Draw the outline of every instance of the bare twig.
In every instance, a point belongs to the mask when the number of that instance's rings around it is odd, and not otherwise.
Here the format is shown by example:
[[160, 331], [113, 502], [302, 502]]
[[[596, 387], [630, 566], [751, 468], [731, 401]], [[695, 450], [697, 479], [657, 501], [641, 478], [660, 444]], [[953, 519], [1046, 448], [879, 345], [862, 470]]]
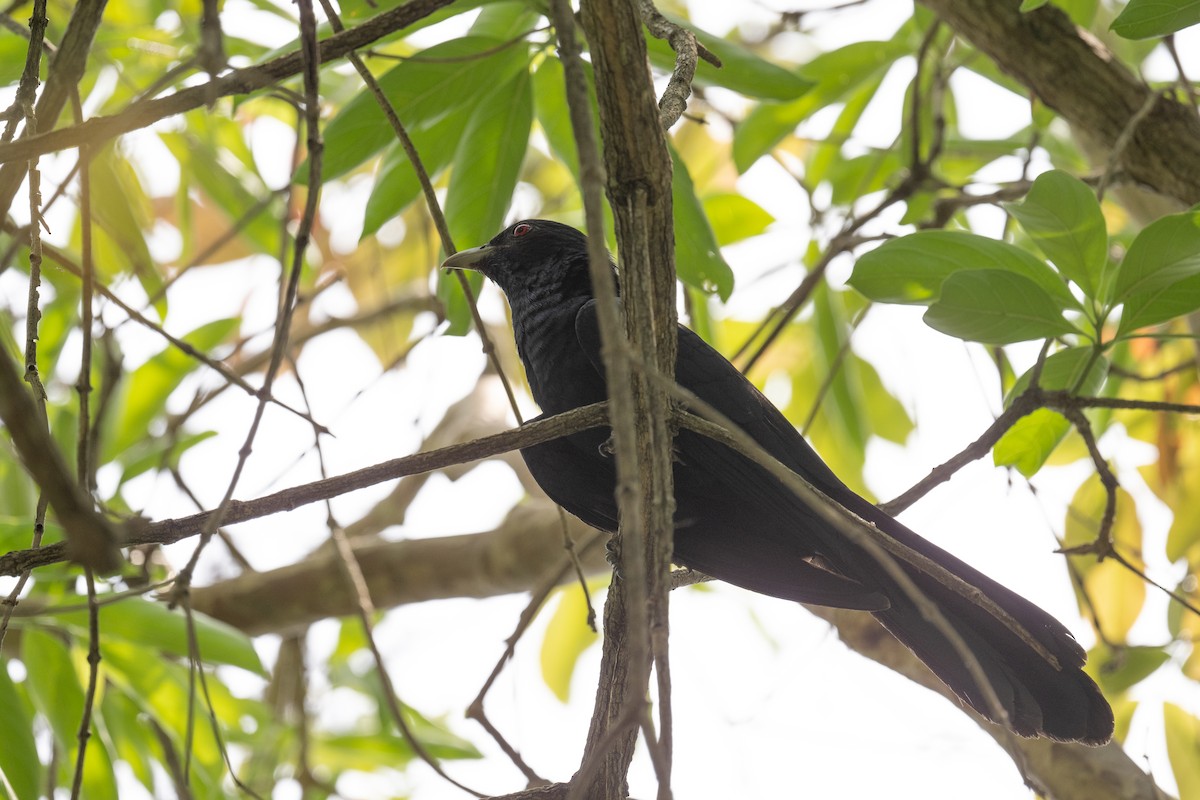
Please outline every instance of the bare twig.
[[300, 278], [311, 233], [316, 217], [320, 193], [323, 146], [319, 125], [320, 118], [319, 71], [320, 54], [311, 0], [299, 0], [301, 51], [304, 57], [303, 80], [305, 95], [304, 117], [309, 157], [309, 177], [304, 209], [295, 237], [292, 262], [285, 284], [281, 273], [281, 293], [271, 357], [253, 417], [220, 506], [206, 522], [200, 541], [187, 564], [179, 573], [174, 590], [174, 597], [186, 597], [195, 567], [202, 552], [216, 530], [231, 502], [243, 469], [249, 457], [277, 374], [285, 355]]
[[[347, 53], [347, 58], [356, 69], [387, 119], [413, 167], [425, 199], [427, 208], [438, 232], [444, 250], [447, 256], [454, 254], [456, 249], [434, 188], [418, 152], [394, 108], [384, 93], [378, 82], [354, 50]], [[480, 337], [485, 355], [491, 363], [501, 382], [517, 421], [522, 422], [522, 416], [513, 391], [477, 309], [476, 299], [466, 276], [459, 270], [455, 270], [454, 274], [467, 300], [477, 332]], [[342, 23], [330, 0], [320, 0], [323, 9], [333, 29], [339, 33], [343, 30]]]

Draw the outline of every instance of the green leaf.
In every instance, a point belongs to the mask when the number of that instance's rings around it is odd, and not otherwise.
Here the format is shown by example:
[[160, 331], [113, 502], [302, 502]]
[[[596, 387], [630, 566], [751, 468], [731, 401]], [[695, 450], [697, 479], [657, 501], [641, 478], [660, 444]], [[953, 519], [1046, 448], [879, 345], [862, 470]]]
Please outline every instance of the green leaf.
[[[1013, 466], [1026, 477], [1031, 477], [1038, 472], [1072, 427], [1069, 421], [1058, 412], [1042, 408], [1035, 411], [1019, 420], [998, 440], [993, 449], [993, 459], [996, 466]], [[1053, 354], [1046, 359], [1038, 385], [1047, 390], [1068, 390], [1082, 396], [1094, 396], [1100, 391], [1108, 374], [1110, 363], [1106, 357], [1097, 355], [1092, 347], [1070, 347]], [[1005, 400], [1006, 407], [1029, 387], [1033, 371], [1032, 367], [1016, 381]]]
[[730, 192], [706, 195], [702, 200], [704, 213], [710, 223], [718, 245], [723, 246], [744, 240], [762, 234], [771, 223], [775, 221], [773, 216], [756, 203], [742, 195]]
[[1015, 468], [1024, 476], [1031, 477], [1039, 471], [1050, 455], [1070, 430], [1070, 422], [1056, 411], [1040, 407], [1021, 419], [1009, 429], [993, 447], [993, 460], [996, 465]]
[[[1146, 596], [1146, 583], [1140, 576], [1113, 558], [1098, 562], [1091, 558], [1075, 558], [1072, 563], [1082, 579], [1084, 594], [1076, 587], [1081, 609], [1098, 619], [1107, 640], [1120, 645], [1142, 612]], [[1107, 494], [1097, 475], [1093, 474], [1080, 485], [1068, 508], [1064, 525], [1064, 546], [1070, 548], [1094, 542], [1099, 534], [1106, 503]], [[1141, 556], [1143, 542], [1142, 529], [1133, 497], [1123, 489], [1118, 488], [1116, 495], [1116, 511], [1111, 531], [1114, 544], [1120, 554], [1138, 571], [1145, 571], [1145, 563]]]
[[588, 609], [583, 592], [576, 584], [556, 590], [558, 601], [545, 631], [540, 654], [540, 661], [543, 681], [562, 703], [568, 703], [571, 679], [580, 656], [600, 637], [587, 624]]
[[459, 282], [459, 275], [465, 278], [474, 296], [477, 297], [484, 283], [482, 274], [472, 271], [464, 271], [451, 273], [445, 270], [438, 270], [436, 290], [436, 295], [442, 303], [446, 319], [449, 324], [445, 331], [446, 335], [462, 336], [466, 334], [471, 328], [473, 321], [468, 302]]
[[1200, 212], [1187, 212], [1161, 218], [1147, 226], [1131, 243], [1119, 269], [1114, 292], [1115, 301], [1122, 302], [1135, 295], [1143, 295], [1177, 283], [1200, 273]]
[[103, 697], [101, 707], [104, 724], [114, 748], [114, 757], [126, 763], [148, 791], [154, 792], [153, 755], [161, 751], [160, 745], [150, 728], [140, 716], [140, 711], [123, 691], [105, 691]]
[[1169, 35], [1182, 29], [1200, 23], [1200, 0], [1130, 0], [1111, 25], [1111, 30], [1126, 39], [1142, 39]]
[[1133, 646], [1114, 649], [1102, 648], [1100, 654], [1089, 654], [1089, 662], [1094, 655], [1101, 655], [1092, 668], [1105, 695], [1116, 696], [1128, 690], [1149, 676], [1170, 659], [1170, 654], [1162, 648], [1146, 646]]
[[[143, 232], [150, 228], [150, 201], [134, 168], [114, 146], [102, 149], [92, 160], [90, 171], [92, 197], [104, 199], [93, 204], [93, 259], [98, 277], [110, 282], [119, 275], [134, 274], [148, 295], [154, 295], [162, 285], [162, 277], [155, 267]], [[81, 231], [78, 219], [72, 232], [72, 247], [78, 249], [81, 241]], [[165, 311], [165, 303], [160, 302], [157, 307], [160, 314]]]
[[[698, 42], [719, 58], [724, 66], [717, 68], [702, 59], [698, 61], [695, 76], [696, 83], [702, 86], [716, 85], [737, 92], [748, 97], [784, 101], [793, 100], [802, 95], [814, 85], [814, 81], [765, 60], [738, 44], [700, 30], [687, 20], [667, 14], [668, 19], [694, 33]], [[674, 70], [676, 57], [668, 42], [653, 37], [646, 33], [648, 54], [652, 65], [668, 72]]]
[[[184, 378], [199, 366], [199, 361], [170, 345], [136, 369], [124, 387], [124, 397], [119, 406], [121, 411], [113, 437], [106, 439], [108, 446], [104, 460], [111, 460], [137, 442], [148, 436], [149, 424], [165, 409], [168, 398]], [[225, 340], [238, 327], [238, 319], [221, 319], [202, 326], [181, 338], [198, 351], [207, 352]]]
[[276, 256], [280, 249], [280, 227], [277, 219], [282, 212], [282, 202], [274, 202], [266, 205], [251, 220], [244, 219], [270, 193], [260, 178], [247, 170], [235, 173], [228, 164], [228, 157], [224, 158], [214, 143], [190, 133], [161, 132], [158, 136], [176, 158], [188, 181], [196, 184], [207, 198], [232, 222], [241, 225], [239, 235], [259, 252]]
[[26, 688], [36, 708], [47, 719], [59, 745], [69, 751], [75, 746], [84, 702], [84, 693], [67, 648], [60, 640], [36, 628], [25, 628], [21, 643], [21, 659], [27, 670]]
[[445, 202], [445, 217], [456, 246], [475, 246], [487, 241], [502, 228], [527, 147], [533, 118], [531, 80], [529, 72], [522, 72], [512, 81], [493, 90], [480, 99], [458, 144]]
[[848, 141], [866, 109], [877, 92], [882, 81], [882, 73], [877, 79], [865, 82], [855, 90], [846, 98], [843, 108], [825, 140], [814, 150], [805, 170], [806, 183], [810, 186], [816, 186], [824, 180], [832, 167], [843, 159], [843, 146]]
[[[545, 135], [551, 151], [579, 181], [578, 155], [565, 94], [564, 72], [560, 59], [547, 56], [538, 66], [533, 75], [533, 91], [537, 119]], [[599, 137], [598, 118], [594, 82], [591, 70], [586, 68], [588, 91], [592, 107], [592, 119], [597, 137]]]
[[[119, 639], [148, 648], [154, 653], [163, 652], [186, 658], [189, 654], [186, 618], [182, 611], [172, 611], [162, 604], [138, 597], [100, 606], [100, 626], [107, 640]], [[200, 657], [205, 663], [237, 666], [263, 676], [267, 674], [248, 636], [235, 628], [198, 612], [193, 612]], [[89, 617], [86, 611], [56, 613], [62, 622], [81, 631], [86, 629]]]
[[[401, 213], [422, 192], [416, 171], [403, 148], [396, 142], [388, 150], [383, 159], [365, 209], [362, 237], [373, 235], [389, 220]], [[434, 179], [450, 162], [469, 118], [469, 109], [458, 109], [429, 126], [409, 131], [413, 144], [430, 179]]]
[[[181, 750], [187, 736], [189, 715], [189, 703], [196, 701], [196, 713], [204, 713], [204, 700], [190, 693], [188, 668], [167, 659], [150, 657], [145, 647], [116, 639], [103, 642], [101, 651], [109, 680], [145, 713], [153, 716], [156, 722], [171, 734], [177, 748]], [[196, 725], [192, 745], [193, 767], [218, 768], [222, 763], [222, 757], [209, 725]], [[218, 720], [223, 721], [235, 712], [222, 697], [221, 684], [209, 677], [207, 682]]]
[[1200, 211], [1163, 217], [1148, 226], [1134, 239], [1118, 271], [1114, 299], [1124, 304], [1118, 335], [1122, 335], [1142, 327], [1158, 324], [1200, 308]]
[[899, 34], [891, 41], [856, 42], [818, 56], [796, 72], [800, 77], [816, 83], [803, 97], [786, 103], [764, 102], [752, 111], [735, 130], [733, 148], [735, 164], [739, 172], [745, 172], [751, 165], [793, 131], [797, 125], [817, 111], [844, 98], [864, 83], [882, 75], [895, 60], [909, 51]]
[[1084, 183], [1064, 172], [1053, 170], [1038, 176], [1022, 203], [1009, 204], [1007, 208], [1042, 251], [1059, 269], [1062, 274], [1080, 286], [1088, 297], [1101, 300], [1102, 277], [1107, 263], [1107, 236], [1104, 218], [1093, 191]]
[[[399, 64], [378, 78], [379, 86], [406, 128], [428, 127], [459, 107], [483, 98], [495, 98], [500, 88], [529, 64], [528, 45], [518, 42], [509, 44], [493, 38], [471, 36], [440, 43]], [[394, 140], [395, 134], [371, 91], [364, 89], [333, 118], [323, 131], [325, 142], [322, 170], [324, 179], [339, 177], [364, 162]], [[297, 181], [306, 183], [307, 161], [297, 174]]]
[[505, 41], [521, 36], [531, 31], [535, 26], [540, 15], [531, 3], [522, 1], [518, 2], [497, 2], [484, 7], [471, 26], [469, 33], [473, 36], [483, 36]]
[[1200, 718], [1193, 716], [1180, 707], [1170, 703], [1165, 703], [1163, 708], [1165, 732], [1168, 756], [1179, 791], [1179, 800], [1200, 800]]
[[44, 780], [35, 742], [32, 722], [25, 702], [9, 676], [7, 659], [0, 659], [0, 720], [4, 721], [0, 726], [0, 770], [6, 783], [15, 791], [16, 800], [37, 800]]
[[181, 456], [193, 446], [217, 435], [217, 431], [206, 431], [196, 434], [189, 434], [176, 437], [150, 437], [137, 442], [126, 451], [126, 465], [120, 477], [120, 486], [135, 477], [151, 469], [176, 467]]
[[958, 272], [948, 277], [943, 284], [940, 298], [928, 308], [924, 316], [925, 322], [936, 330], [965, 340], [993, 344], [1005, 344], [1064, 335], [1078, 331], [1062, 316], [1060, 306], [1042, 288], [1025, 276], [1004, 270], [987, 269]]
[[1118, 330], [1118, 336], [1123, 336], [1141, 328], [1159, 324], [1191, 313], [1200, 307], [1200, 275], [1196, 275], [1155, 290], [1130, 296], [1125, 302]]
[[976, 270], [1004, 270], [1028, 279], [1038, 286], [1059, 308], [1077, 308], [1078, 304], [1062, 279], [1042, 261], [1014, 245], [969, 233], [954, 231], [924, 231], [891, 240], [860, 257], [849, 280], [850, 285], [869, 298], [878, 302], [927, 305], [938, 299], [947, 278], [953, 274]]
[[[26, 685], [35, 707], [49, 722], [57, 743], [69, 756], [69, 763], [74, 764], [78, 743], [78, 734], [84, 706], [84, 692], [67, 647], [62, 642], [46, 633], [33, 628], [23, 630], [21, 659], [27, 670]], [[83, 796], [100, 800], [117, 800], [115, 775], [102, 738], [97, 736], [94, 724], [84, 759]]]
[[[1107, 357], [1097, 353], [1093, 347], [1067, 347], [1046, 357], [1037, 384], [1044, 389], [1055, 391], [1064, 390], [1082, 396], [1094, 396], [1099, 393], [1108, 374], [1110, 362]], [[1019, 377], [1007, 395], [1005, 401], [1006, 407], [1030, 386], [1035, 368], [1031, 368]]]
[[733, 288], [733, 272], [722, 255], [714, 233], [696, 193], [686, 165], [674, 150], [670, 148], [674, 167], [672, 179], [676, 267], [679, 279], [706, 292], [718, 294], [722, 300], [728, 300]]

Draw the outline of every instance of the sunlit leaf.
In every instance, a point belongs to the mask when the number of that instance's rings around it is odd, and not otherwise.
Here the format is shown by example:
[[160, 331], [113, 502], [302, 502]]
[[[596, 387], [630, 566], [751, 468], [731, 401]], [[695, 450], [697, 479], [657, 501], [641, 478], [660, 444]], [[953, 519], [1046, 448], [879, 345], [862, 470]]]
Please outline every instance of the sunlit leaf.
[[1037, 284], [1022, 275], [1005, 270], [984, 270], [960, 271], [949, 276], [942, 284], [940, 297], [929, 308], [924, 316], [926, 323], [937, 330], [962, 339], [992, 344], [1003, 344], [1065, 335], [1077, 331], [1062, 315], [1061, 306]]
[[722, 255], [713, 230], [698, 198], [686, 166], [672, 147], [671, 153], [674, 166], [672, 185], [674, 216], [676, 271], [684, 282], [727, 300], [733, 289], [733, 272]]
[[[131, 598], [125, 601], [106, 604], [100, 608], [100, 623], [107, 639], [120, 639], [149, 648], [151, 652], [161, 652], [187, 658], [189, 651], [186, 617], [182, 611], [169, 609], [163, 604], [139, 598]], [[200, 658], [206, 663], [232, 665], [262, 675], [266, 673], [249, 637], [240, 631], [198, 612], [193, 613]], [[56, 613], [55, 618], [80, 630], [87, 626], [87, 611]]]
[[[42, 631], [28, 628], [23, 632], [21, 658], [27, 669], [26, 686], [37, 710], [48, 720], [59, 747], [72, 756], [69, 763], [74, 764], [73, 754], [77, 751], [79, 730], [85, 701], [83, 688], [68, 649], [61, 641]], [[84, 758], [83, 791], [85, 796], [99, 800], [117, 800], [115, 775], [103, 741], [93, 730]]]
[[1089, 655], [1089, 666], [1092, 673], [1097, 679], [1106, 696], [1114, 696], [1125, 692], [1145, 679], [1170, 660], [1170, 653], [1161, 647], [1135, 646], [1123, 647], [1112, 650], [1106, 648]]
[[1108, 262], [1107, 253], [1108, 240], [1104, 218], [1093, 190], [1084, 183], [1062, 171], [1052, 170], [1039, 176], [1022, 202], [1010, 204], [1006, 207], [1043, 252], [1065, 276], [1080, 286], [1088, 297], [1103, 300], [1101, 292], [1105, 267]]
[[524, 71], [516, 79], [488, 94], [475, 106], [457, 147], [445, 202], [446, 220], [457, 248], [474, 247], [487, 241], [501, 229], [525, 154], [533, 117], [531, 79]]
[[[377, 232], [382, 225], [397, 215], [421, 194], [421, 187], [416, 171], [405, 150], [397, 143], [390, 147], [381, 164], [365, 210], [362, 236], [366, 237]], [[442, 118], [431, 126], [410, 131], [410, 135], [423, 167], [432, 180], [449, 164], [469, 118], [468, 110], [460, 109]]]
[[1038, 286], [1060, 309], [1078, 306], [1067, 285], [1043, 262], [1016, 246], [973, 234], [954, 231], [924, 231], [891, 240], [860, 257], [849, 280], [850, 285], [874, 301], [928, 305], [940, 297], [943, 284], [952, 274], [976, 270], [1005, 270], [1028, 279]]
[[26, 704], [9, 675], [7, 659], [0, 659], [0, 719], [4, 720], [4, 724], [0, 724], [0, 769], [6, 782], [15, 790], [17, 800], [36, 800], [43, 785], [44, 778], [36, 747], [32, 722]]
[[[1071, 556], [1073, 564], [1081, 575], [1088, 602], [1081, 602], [1081, 607], [1094, 613], [1107, 641], [1121, 644], [1141, 612], [1146, 594], [1146, 584], [1140, 577], [1113, 558], [1098, 563], [1093, 555]], [[1068, 548], [1093, 543], [1099, 535], [1106, 501], [1106, 493], [1098, 477], [1094, 474], [1080, 486], [1071, 502], [1066, 515], [1064, 544]], [[1146, 569], [1142, 557], [1142, 529], [1136, 514], [1133, 498], [1123, 489], [1118, 489], [1116, 509], [1111, 534], [1117, 552], [1138, 570]]]
[[[541, 669], [543, 681], [559, 700], [566, 703], [569, 698], [571, 680], [580, 656], [598, 640], [598, 634], [587, 626], [588, 607], [583, 593], [578, 585], [571, 585], [557, 590], [558, 599], [545, 631], [540, 654]], [[598, 585], [588, 584], [594, 590]]]
[[[999, 466], [1013, 466], [1028, 478], [1034, 475], [1043, 465], [1071, 428], [1069, 421], [1058, 412], [1048, 409], [1038, 409], [1016, 422], [997, 442], [993, 449], [994, 463]], [[1039, 387], [1048, 390], [1066, 390], [1082, 396], [1095, 396], [1100, 390], [1108, 374], [1110, 360], [1090, 347], [1071, 347], [1052, 354], [1046, 359], [1039, 377]], [[1006, 406], [1028, 389], [1035, 368], [1031, 368], [1018, 379], [1006, 398]]]
[[[137, 368], [124, 386], [124, 397], [112, 440], [107, 442], [106, 459], [110, 459], [148, 435], [148, 426], [164, 409], [170, 395], [185, 377], [200, 366], [200, 362], [170, 345], [164, 349]], [[181, 338], [200, 352], [208, 352], [226, 339], [238, 327], [238, 319], [222, 319], [207, 323]]]
[[[428, 127], [458, 107], [486, 98], [504, 96], [496, 89], [509, 81], [529, 63], [528, 47], [521, 42], [509, 43], [488, 37], [470, 36], [440, 43], [401, 63], [378, 78], [379, 86], [406, 127]], [[327, 180], [340, 176], [367, 160], [396, 138], [373, 93], [365, 89], [339, 111], [324, 129], [325, 145], [321, 176]], [[297, 180], [305, 181], [306, 165], [298, 173]]]
[[814, 81], [815, 85], [799, 99], [786, 103], [764, 102], [754, 109], [735, 130], [733, 150], [735, 164], [742, 173], [778, 143], [800, 123], [817, 111], [844, 98], [864, 83], [884, 73], [895, 60], [907, 52], [907, 45], [897, 38], [891, 41], [877, 42], [856, 42], [818, 56], [796, 71], [801, 78]]
[[742, 195], [729, 192], [706, 195], [702, 200], [703, 210], [710, 223], [718, 245], [723, 246], [744, 240], [762, 234], [775, 219], [769, 213], [756, 203]]
[[1179, 800], [1200, 800], [1200, 719], [1190, 714], [1180, 707], [1170, 703], [1165, 703], [1163, 709], [1166, 742], [1168, 755], [1179, 791]]
[[[792, 100], [802, 95], [814, 85], [813, 81], [761, 58], [743, 47], [726, 39], [704, 32], [688, 21], [671, 15], [665, 15], [673, 22], [693, 32], [698, 42], [721, 59], [722, 67], [718, 69], [701, 58], [697, 64], [695, 78], [696, 84], [721, 86], [749, 97], [776, 100]], [[650, 62], [657, 68], [669, 72], [674, 70], [676, 57], [668, 42], [652, 37], [647, 32], [647, 46]]]
[[1137, 39], [1166, 36], [1193, 25], [1200, 23], [1200, 3], [1196, 0], [1130, 0], [1111, 25], [1111, 30], [1124, 38]]

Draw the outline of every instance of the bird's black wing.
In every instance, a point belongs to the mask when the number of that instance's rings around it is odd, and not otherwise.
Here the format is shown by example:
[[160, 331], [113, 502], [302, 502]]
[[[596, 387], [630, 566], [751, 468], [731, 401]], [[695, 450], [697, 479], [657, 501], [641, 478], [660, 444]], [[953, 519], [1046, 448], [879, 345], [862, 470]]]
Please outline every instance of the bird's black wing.
[[[887, 598], [855, 579], [823, 568], [818, 558], [821, 548], [805, 539], [798, 515], [812, 515], [756, 465], [724, 446], [689, 431], [679, 431], [675, 443], [676, 531], [674, 561], [747, 589], [801, 602], [874, 611], [889, 607]], [[786, 434], [789, 430], [803, 448], [809, 447], [788, 424], [786, 432], [771, 427], [766, 410], [779, 413], [732, 365], [689, 330], [681, 327], [676, 380], [736, 423], [795, 470], [799, 466], [791, 457]], [[595, 300], [583, 305], [576, 317], [576, 333], [582, 349], [598, 372], [603, 374]], [[812, 453], [814, 469], [804, 476], [814, 481], [840, 485], [833, 473]]]

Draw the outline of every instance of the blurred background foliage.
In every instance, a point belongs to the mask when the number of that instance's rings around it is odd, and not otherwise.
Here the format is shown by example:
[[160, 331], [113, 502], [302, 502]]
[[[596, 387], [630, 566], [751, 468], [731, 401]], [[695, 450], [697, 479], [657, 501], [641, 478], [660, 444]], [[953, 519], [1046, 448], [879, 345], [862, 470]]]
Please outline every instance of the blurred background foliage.
[[[1009, 403], [1030, 385], [1030, 369], [1013, 365], [1010, 344], [1047, 341], [1039, 386], [1089, 396], [1200, 405], [1195, 313], [1200, 304], [1200, 220], [1194, 211], [1148, 217], [1115, 191], [1095, 200], [1097, 168], [1060, 118], [1035, 99], [1029, 125], [990, 139], [960, 132], [955, 73], [1028, 95], [986, 57], [920, 7], [888, 38], [820, 50], [820, 19], [795, 11], [697, 37], [725, 66], [700, 65], [688, 114], [671, 132], [678, 269], [686, 320], [762, 384], [850, 486], [870, 496], [862, 471], [872, 437], [904, 445], [915, 422], [851, 341], [873, 303], [921, 304], [930, 325], [987, 353]], [[143, 478], [183, 497], [209, 478], [184, 455], [219, 432], [197, 414], [220, 394], [254, 391], [268, 360], [272, 324], [249, 294], [278, 292], [231, 276], [286, 264], [310, 175], [298, 131], [299, 77], [248, 97], [225, 98], [114, 140], [95, 143], [90, 166], [96, 282], [91, 486], [105, 511], [124, 520], [147, 514]], [[321, 663], [304, 665], [301, 634], [283, 631], [267, 667], [248, 635], [225, 623], [151, 600], [181, 566], [154, 546], [142, 546], [101, 587], [99, 684], [82, 778], [85, 798], [115, 797], [139, 783], [148, 794], [222, 798], [240, 783], [267, 797], [281, 779], [298, 780], [306, 797], [328, 797], [346, 774], [403, 771], [414, 755], [380, 698], [384, 690], [358, 620], [342, 622], [336, 646]], [[408, 131], [438, 192], [456, 247], [480, 245], [513, 218], [539, 215], [581, 225], [579, 170], [552, 30], [538, 1], [458, 0], [362, 53]], [[398, 370], [431, 337], [465, 335], [474, 325], [460, 286], [436, 269], [443, 255], [413, 167], [359, 76], [340, 59], [321, 68], [324, 203], [307, 253], [285, 371], [326, 336], [351, 330], [386, 371]], [[1118, 425], [1157, 454], [1137, 471], [1173, 517], [1164, 550], [1147, 553], [1133, 494], [1119, 491], [1107, 559], [1076, 557], [1069, 562], [1082, 613], [1096, 630], [1090, 666], [1128, 726], [1139, 683], [1161, 668], [1199, 682], [1200, 430], [1193, 415], [1132, 408], [1087, 410], [1096, 437]], [[87, 681], [88, 617], [79, 568], [60, 564], [35, 570], [7, 624], [0, 673], [0, 795], [25, 800], [55, 794], [72, 783]], [[112, 115], [203, 80], [201, 0], [129, 0], [106, 5], [79, 89], [85, 117]], [[76, 448], [82, 227], [76, 151], [43, 158], [47, 250], [36, 351], [48, 390], [48, 426], [65, 454]], [[1134, 69], [1172, 32], [1193, 23], [1183, 2], [1172, 22], [1147, 17], [1146, 3], [1054, 2]], [[1044, 408], [1020, 421], [994, 446], [994, 462], [1024, 475], [1090, 458], [1084, 439], [1060, 413]], [[295, 25], [292, 5], [262, 0], [223, 3], [223, 47], [230, 66], [250, 66], [296, 48], [255, 31]], [[25, 347], [29, 218], [19, 194], [0, 237], [3, 347], [16, 360]], [[565, 700], [574, 663], [590, 642], [578, 593], [563, 592], [545, 634], [542, 663], [547, 684]], [[0, 550], [29, 548], [38, 494], [6, 436], [0, 452]], [[1164, 733], [1181, 798], [1200, 799], [1200, 719], [1170, 704]], [[1095, 550], [1107, 493], [1094, 473], [1079, 486], [1064, 523], [1063, 547]], [[812, 231], [811, 244], [757, 274], [732, 268], [725, 251], [782, 229]], [[1170, 567], [1169, 641], [1129, 642], [1152, 587], [1142, 576], [1148, 561]], [[795, 181], [810, 202], [784, 219], [766, 209], [744, 179], [766, 165]], [[25, 61], [27, 3], [14, 2], [0, 32], [0, 83], [11, 97]], [[305, 711], [306, 668], [339, 693], [365, 698], [364, 711], [334, 725]], [[480, 751], [437, 720], [405, 707], [406, 724], [439, 759], [476, 759]], [[884, 147], [861, 135], [864, 114], [905, 75], [900, 135]], [[780, 296], [851, 252], [863, 255], [849, 280], [821, 280], [791, 298]], [[355, 26], [398, 2], [343, 0], [343, 21]], [[76, 3], [50, 0], [46, 41], [60, 42]], [[523, 379], [503, 327], [491, 332], [509, 378]], [[675, 59], [666, 43], [649, 39], [651, 63], [660, 78]], [[1010, 215], [1001, 227], [972, 211], [1004, 202]], [[337, 232], [330, 215], [353, 215], [357, 237]], [[671, 2], [661, 9], [689, 28], [689, 5]], [[232, 548], [219, 578], [249, 566]], [[370, 532], [402, 518], [410, 495]], [[1183, 83], [1155, 87], [1189, 100]], [[42, 544], [63, 538], [51, 519]], [[1055, 168], [1036, 181], [1030, 165]], [[336, 313], [321, 299], [337, 292]]]

